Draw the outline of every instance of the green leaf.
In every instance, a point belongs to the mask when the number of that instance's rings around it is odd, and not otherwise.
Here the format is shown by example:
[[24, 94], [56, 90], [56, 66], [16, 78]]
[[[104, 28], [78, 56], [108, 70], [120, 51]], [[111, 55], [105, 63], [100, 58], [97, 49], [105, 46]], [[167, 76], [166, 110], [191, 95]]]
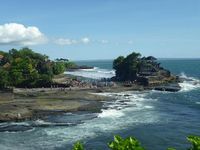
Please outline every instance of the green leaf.
[[137, 139], [133, 138], [134, 137], [129, 137], [125, 139], [124, 139], [119, 136], [114, 136], [114, 141], [110, 142], [108, 145], [111, 150], [144, 150], [144, 148], [140, 146], [140, 144]]
[[169, 148], [166, 150], [177, 150], [174, 148]]
[[187, 139], [192, 145], [193, 146], [188, 149], [190, 150], [200, 150], [200, 136], [196, 136], [193, 135], [189, 136], [188, 135]]
[[73, 147], [73, 150], [84, 150], [83, 144], [80, 142], [76, 142]]

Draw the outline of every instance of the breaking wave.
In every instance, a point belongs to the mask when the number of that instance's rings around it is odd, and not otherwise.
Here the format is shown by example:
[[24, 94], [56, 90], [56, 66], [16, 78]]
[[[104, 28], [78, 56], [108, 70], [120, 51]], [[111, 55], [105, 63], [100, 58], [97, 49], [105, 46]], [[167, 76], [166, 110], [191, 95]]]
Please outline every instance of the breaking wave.
[[114, 76], [115, 76], [115, 74], [114, 70], [103, 69], [97, 68], [99, 67], [95, 67], [92, 69], [80, 69], [73, 71], [66, 71], [65, 74], [67, 74], [77, 76], [88, 78], [93, 79], [99, 79], [97, 80], [104, 78], [110, 78]]
[[187, 92], [195, 89], [200, 88], [200, 80], [196, 78], [187, 76], [185, 73], [181, 73], [180, 77], [183, 81], [184, 82], [178, 84], [181, 86], [181, 92]]
[[101, 111], [97, 116], [96, 118], [90, 120], [86, 120], [84, 123], [73, 126], [66, 128], [58, 128], [53, 130], [50, 128], [46, 128], [44, 129], [47, 135], [49, 136], [63, 138], [67, 140], [69, 143], [71, 140], [72, 144], [75, 141], [84, 139], [90, 137], [94, 138], [100, 134], [102, 134], [115, 131], [115, 130], [124, 129], [130, 126], [146, 123], [154, 123], [159, 121], [160, 120], [159, 115], [155, 114], [154, 107], [151, 103], [152, 101], [156, 101], [156, 99], [152, 99], [148, 98], [148, 93], [126, 92], [122, 92], [124, 93], [103, 93], [101, 94], [109, 96], [116, 99], [114, 100], [106, 101], [103, 106], [102, 110]]

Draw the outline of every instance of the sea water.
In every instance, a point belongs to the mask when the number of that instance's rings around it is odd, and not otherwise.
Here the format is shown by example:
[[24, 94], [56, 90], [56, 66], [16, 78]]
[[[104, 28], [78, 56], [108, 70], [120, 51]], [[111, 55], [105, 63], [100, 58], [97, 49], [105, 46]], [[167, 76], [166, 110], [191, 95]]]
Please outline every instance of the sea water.
[[[45, 120], [29, 121], [18, 123], [0, 123], [0, 130], [6, 127], [10, 127], [12, 130], [0, 132], [0, 150], [26, 150], [55, 149], [62, 150], [71, 149], [73, 143], [79, 140], [82, 141], [87, 150], [104, 150], [108, 149], [107, 143], [112, 140], [114, 135], [120, 135], [123, 137], [134, 136], [139, 140], [146, 149], [153, 150], [163, 150], [169, 147], [174, 147], [178, 149], [185, 149], [189, 146], [185, 136], [192, 135], [200, 135], [200, 60], [188, 59], [165, 59], [163, 60], [159, 60], [163, 66], [172, 71], [172, 73], [179, 75], [185, 79], [184, 83], [180, 83], [182, 90], [175, 93], [168, 92], [148, 91], [139, 92], [135, 91], [131, 91], [115, 93], [100, 93], [116, 99], [115, 100], [103, 102], [101, 113], [80, 112], [63, 114], [58, 116], [50, 116]], [[114, 71], [112, 68], [112, 60], [105, 60], [103, 61], [80, 61], [76, 63], [83, 65], [93, 66], [96, 68], [89, 70], [80, 70], [73, 72], [65, 72], [68, 74], [90, 78], [94, 79], [107, 78], [114, 76]]]

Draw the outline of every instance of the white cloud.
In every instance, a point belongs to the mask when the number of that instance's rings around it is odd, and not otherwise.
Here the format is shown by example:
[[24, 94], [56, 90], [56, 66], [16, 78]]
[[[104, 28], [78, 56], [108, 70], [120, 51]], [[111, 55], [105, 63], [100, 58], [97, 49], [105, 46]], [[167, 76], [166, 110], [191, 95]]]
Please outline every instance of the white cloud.
[[78, 42], [75, 40], [67, 39], [61, 38], [56, 40], [55, 39], [55, 43], [59, 45], [70, 45], [75, 44]]
[[90, 39], [86, 37], [85, 37], [81, 39], [81, 42], [85, 44], [88, 44], [90, 41]]
[[91, 42], [89, 38], [85, 37], [79, 40], [77, 40], [66, 38], [60, 38], [55, 40], [54, 43], [60, 45], [68, 45], [83, 44], [87, 44]]
[[44, 35], [44, 34], [40, 32], [40, 31], [37, 27], [31, 26], [26, 27], [22, 24], [12, 23], [7, 23], [9, 24], [0, 25], [0, 44], [6, 44], [23, 45], [27, 46], [30, 45], [34, 45], [41, 44], [47, 41], [47, 39]]
[[101, 40], [100, 42], [103, 44], [106, 44], [110, 41], [106, 40]]

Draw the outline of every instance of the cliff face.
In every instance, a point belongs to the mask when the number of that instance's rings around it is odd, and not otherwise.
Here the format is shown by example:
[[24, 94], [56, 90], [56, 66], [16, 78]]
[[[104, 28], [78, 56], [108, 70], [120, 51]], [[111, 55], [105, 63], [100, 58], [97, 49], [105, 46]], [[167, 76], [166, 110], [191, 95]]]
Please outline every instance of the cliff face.
[[157, 59], [149, 60], [148, 57], [142, 59], [138, 74], [137, 75], [137, 82], [143, 85], [157, 85], [157, 84], [169, 82], [170, 80], [174, 80], [174, 77], [172, 76], [170, 71], [161, 67], [160, 68], [160, 63], [159, 63], [155, 60]]

